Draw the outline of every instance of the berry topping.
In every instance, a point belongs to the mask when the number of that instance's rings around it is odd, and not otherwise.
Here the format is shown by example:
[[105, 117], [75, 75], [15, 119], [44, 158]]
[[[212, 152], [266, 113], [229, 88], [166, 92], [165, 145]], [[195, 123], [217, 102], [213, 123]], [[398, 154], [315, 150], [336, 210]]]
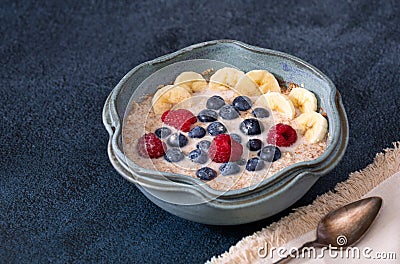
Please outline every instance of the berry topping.
[[193, 128], [189, 131], [188, 136], [191, 138], [201, 138], [205, 136], [206, 132], [206, 131], [203, 127], [197, 126]]
[[206, 163], [208, 161], [208, 157], [207, 152], [205, 152], [199, 149], [194, 149], [196, 150], [191, 151], [188, 156], [191, 161], [202, 164]]
[[247, 147], [248, 147], [250, 151], [257, 151], [261, 149], [262, 147], [262, 141], [259, 139], [250, 139], [247, 143]]
[[268, 110], [264, 108], [256, 108], [252, 111], [252, 115], [255, 117], [260, 118], [265, 118], [269, 117], [270, 114]]
[[217, 110], [221, 108], [225, 103], [224, 99], [221, 97], [216, 95], [211, 97], [207, 100], [206, 106], [208, 109], [212, 109]]
[[193, 113], [188, 110], [184, 109], [178, 109], [176, 110], [169, 110], [163, 113], [161, 117], [161, 119], [164, 123], [184, 132], [188, 132], [190, 129], [191, 124], [194, 124], [197, 120], [197, 119], [193, 114]]
[[236, 174], [240, 172], [240, 168], [239, 165], [233, 162], [229, 162], [221, 165], [219, 169], [221, 173], [221, 175], [225, 176], [230, 175]]
[[208, 167], [204, 167], [197, 170], [196, 175], [196, 176], [202, 180], [210, 180], [214, 179], [217, 175], [216, 171]]
[[245, 111], [251, 108], [252, 104], [251, 99], [246, 96], [237, 96], [233, 101], [232, 106], [233, 106], [240, 111]]
[[173, 147], [184, 147], [188, 142], [188, 141], [187, 137], [180, 133], [174, 133], [169, 137], [167, 141], [168, 145], [172, 146]]
[[229, 105], [225, 105], [219, 110], [219, 114], [223, 119], [228, 120], [230, 120], [238, 118], [239, 116], [238, 110], [234, 107]]
[[281, 157], [281, 152], [279, 148], [271, 145], [269, 145], [265, 147], [258, 152], [258, 157], [259, 155], [260, 159], [264, 160], [268, 162], [273, 162], [277, 160]]
[[172, 148], [167, 150], [164, 156], [165, 160], [169, 162], [178, 162], [184, 159], [184, 155], [180, 150], [179, 148]]
[[250, 118], [252, 119], [246, 119], [243, 121], [242, 121], [240, 125], [240, 129], [244, 134], [249, 135], [256, 135], [261, 134], [262, 127], [259, 121], [256, 119]]
[[232, 139], [240, 143], [242, 142], [241, 138], [238, 134], [232, 133], [230, 135]]
[[280, 123], [273, 126], [272, 126], [268, 133], [267, 138], [267, 142], [270, 144], [275, 145], [281, 147], [287, 147], [291, 145], [296, 142], [297, 138], [297, 136], [296, 132], [291, 126]]
[[213, 136], [217, 136], [217, 135], [225, 133], [227, 130], [225, 126], [220, 122], [217, 121], [210, 124], [207, 128], [208, 133]]
[[262, 170], [265, 166], [264, 162], [257, 157], [256, 157], [248, 160], [246, 164], [246, 170], [251, 171], [255, 171]]
[[207, 152], [211, 144], [211, 142], [207, 140], [203, 140], [199, 142], [196, 146], [196, 148], [201, 149], [199, 150], [205, 151]]
[[236, 161], [240, 159], [243, 152], [243, 146], [239, 143], [233, 140], [229, 135], [225, 134], [221, 134], [216, 136], [213, 140], [209, 149], [208, 152], [209, 157], [215, 162], [220, 163], [224, 163], [230, 161]]
[[199, 121], [204, 122], [212, 122], [217, 120], [218, 118], [218, 113], [213, 110], [207, 109], [203, 109], [198, 115], [198, 117]]
[[166, 145], [153, 133], [148, 133], [139, 138], [137, 145], [137, 149], [140, 156], [144, 157], [153, 158], [157, 158], [163, 156], [165, 153]]
[[168, 137], [171, 133], [171, 129], [170, 129], [166, 127], [162, 127], [157, 129], [156, 128], [155, 133], [157, 137], [162, 139]]

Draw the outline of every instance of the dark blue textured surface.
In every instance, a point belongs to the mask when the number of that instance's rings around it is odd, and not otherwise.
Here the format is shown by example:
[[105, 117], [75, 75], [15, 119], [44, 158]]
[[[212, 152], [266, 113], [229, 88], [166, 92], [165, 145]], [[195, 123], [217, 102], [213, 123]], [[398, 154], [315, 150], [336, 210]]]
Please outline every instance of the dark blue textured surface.
[[195, 43], [214, 39], [229, 38], [295, 55], [311, 63], [327, 74], [341, 91], [350, 122], [350, 138], [348, 150], [343, 160], [335, 170], [320, 180], [294, 207], [310, 203], [316, 196], [325, 192], [347, 177], [348, 173], [362, 168], [372, 161], [375, 154], [400, 138], [400, 79], [400, 62], [399, 1], [330, 1], [265, 1], [204, 2], [200, 1], [125, 2], [103, 1], [49, 1], [42, 3], [35, 1], [1, 1], [0, 6], [0, 84], [0, 262], [125, 262], [202, 263], [215, 254], [220, 254], [242, 238], [288, 214], [289, 209], [276, 216], [251, 224], [235, 227], [215, 227], [189, 222], [166, 213], [151, 203], [131, 184], [118, 175], [109, 162], [106, 151], [108, 136], [102, 124], [101, 113], [105, 99], [122, 76], [137, 64]]

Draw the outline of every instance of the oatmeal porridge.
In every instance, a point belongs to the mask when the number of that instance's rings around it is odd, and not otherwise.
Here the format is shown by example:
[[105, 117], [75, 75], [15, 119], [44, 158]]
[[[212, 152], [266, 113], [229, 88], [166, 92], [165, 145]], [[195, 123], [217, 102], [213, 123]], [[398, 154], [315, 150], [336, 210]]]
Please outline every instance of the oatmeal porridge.
[[123, 129], [123, 142], [125, 155], [136, 164], [142, 167], [163, 172], [172, 172], [198, 178], [216, 190], [233, 190], [256, 185], [288, 166], [300, 162], [318, 158], [326, 149], [328, 121], [317, 105], [316, 96], [310, 91], [295, 84], [280, 86], [275, 76], [265, 70], [254, 70], [246, 73], [233, 68], [223, 68], [212, 74], [206, 73], [184, 72], [176, 77], [174, 84], [159, 87], [156, 93], [145, 97], [140, 103], [133, 102], [132, 110], [126, 117]]

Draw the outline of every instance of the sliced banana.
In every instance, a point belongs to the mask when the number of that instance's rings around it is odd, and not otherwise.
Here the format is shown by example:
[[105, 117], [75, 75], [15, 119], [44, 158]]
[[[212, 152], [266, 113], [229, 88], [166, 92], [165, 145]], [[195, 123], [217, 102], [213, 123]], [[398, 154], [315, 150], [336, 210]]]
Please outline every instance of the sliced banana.
[[269, 91], [274, 92], [280, 92], [281, 90], [278, 82], [274, 75], [269, 72], [265, 70], [253, 70], [246, 73], [246, 74], [253, 82], [257, 84], [263, 94]]
[[306, 89], [302, 88], [293, 88], [289, 94], [289, 99], [293, 102], [294, 106], [299, 108], [299, 109], [302, 113], [311, 112], [315, 112], [317, 109], [317, 100], [315, 95], [311, 92]]
[[170, 110], [173, 106], [174, 105], [179, 103], [191, 97], [191, 93], [184, 87], [177, 85], [167, 85], [167, 86], [160, 88], [155, 94], [152, 99], [152, 106], [155, 113], [155, 114], [160, 115], [164, 113], [165, 111]]
[[255, 104], [270, 108], [272, 110], [280, 112], [291, 119], [293, 119], [295, 115], [295, 109], [293, 104], [289, 98], [289, 97], [279, 92], [269, 92], [259, 97]]
[[241, 95], [254, 96], [258, 96], [262, 95], [262, 93], [258, 86], [246, 75], [243, 75], [242, 77], [237, 83], [234, 89], [236, 93], [237, 93]]
[[233, 89], [237, 94], [244, 95], [252, 96], [261, 95], [261, 93], [259, 89], [255, 83], [241, 71], [234, 68], [226, 67], [216, 71], [210, 78], [210, 87], [215, 90], [226, 90]]
[[175, 80], [174, 85], [178, 85], [187, 88], [189, 91], [194, 92], [199, 92], [203, 90], [207, 87], [207, 83], [203, 76], [200, 74], [195, 72], [189, 71], [188, 72], [184, 72], [177, 76]]
[[294, 120], [306, 140], [310, 143], [315, 143], [319, 142], [325, 138], [327, 131], [328, 127], [328, 123], [326, 119], [320, 114], [316, 112], [308, 112], [302, 114], [296, 118]]
[[211, 86], [215, 86], [217, 87], [222, 85], [228, 87], [228, 89], [235, 87], [240, 78], [245, 75], [244, 72], [241, 71], [234, 68], [226, 67], [225, 67], [218, 70], [211, 76], [210, 81]]

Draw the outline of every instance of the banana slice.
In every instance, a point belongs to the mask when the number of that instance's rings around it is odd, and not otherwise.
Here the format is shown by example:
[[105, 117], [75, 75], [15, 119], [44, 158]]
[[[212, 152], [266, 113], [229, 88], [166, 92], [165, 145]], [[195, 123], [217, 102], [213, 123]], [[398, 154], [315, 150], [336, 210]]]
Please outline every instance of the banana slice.
[[265, 107], [269, 107], [272, 110], [280, 112], [291, 119], [293, 119], [295, 115], [295, 109], [293, 104], [289, 98], [289, 97], [279, 92], [269, 92], [265, 94], [259, 97], [259, 98], [256, 102], [256, 104], [261, 105]]
[[265, 70], [253, 70], [246, 73], [246, 74], [253, 82], [257, 84], [263, 94], [269, 91], [274, 92], [280, 92], [281, 90], [278, 82], [274, 76], [274, 75], [269, 72]]
[[235, 87], [240, 78], [245, 75], [244, 72], [241, 71], [234, 68], [226, 67], [225, 67], [218, 70], [212, 75], [210, 79], [210, 83], [212, 87], [217, 87], [222, 85], [227, 87], [229, 89]]
[[190, 98], [191, 97], [191, 93], [184, 87], [177, 85], [167, 85], [167, 86], [160, 88], [155, 94], [152, 99], [152, 106], [155, 113], [155, 114], [160, 115], [164, 113], [165, 111], [170, 110], [173, 106], [174, 105], [179, 103], [186, 99]]
[[316, 143], [324, 139], [327, 132], [328, 127], [328, 123], [326, 119], [320, 114], [316, 112], [308, 112], [302, 114], [296, 118], [294, 120], [300, 130], [304, 136], [305, 139], [310, 143]]
[[261, 95], [260, 91], [255, 83], [241, 71], [234, 68], [226, 67], [216, 71], [210, 78], [210, 87], [215, 90], [225, 90], [234, 89], [237, 94], [250, 96]]
[[243, 75], [239, 80], [236, 85], [234, 89], [235, 89], [235, 92], [241, 95], [254, 96], [258, 96], [262, 95], [262, 93], [258, 86], [246, 75]]
[[179, 85], [179, 86], [187, 88], [189, 91], [194, 92], [199, 92], [203, 90], [207, 87], [207, 83], [203, 76], [201, 74], [194, 72], [190, 71], [188, 72], [184, 72], [177, 76], [175, 80], [174, 85]]
[[293, 102], [294, 106], [299, 108], [299, 109], [302, 113], [311, 112], [315, 112], [317, 109], [317, 100], [315, 95], [311, 92], [306, 89], [302, 88], [293, 88], [289, 94], [289, 99]]

